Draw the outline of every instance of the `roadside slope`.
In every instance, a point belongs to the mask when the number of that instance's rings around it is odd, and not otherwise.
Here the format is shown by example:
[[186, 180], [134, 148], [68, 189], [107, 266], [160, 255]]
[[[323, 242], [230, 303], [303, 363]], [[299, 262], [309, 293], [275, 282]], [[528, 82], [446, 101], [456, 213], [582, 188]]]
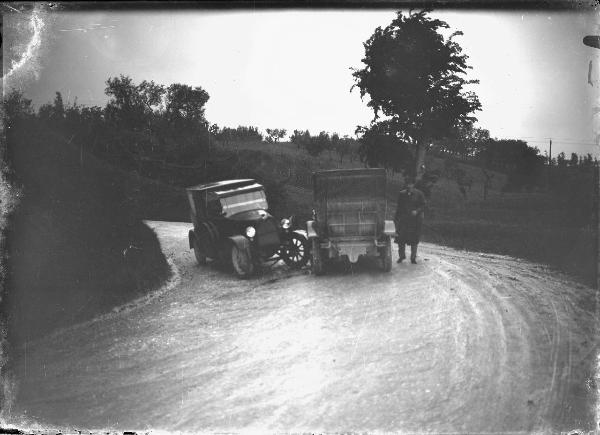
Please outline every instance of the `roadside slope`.
[[168, 266], [153, 231], [142, 223], [138, 207], [140, 181], [130, 175], [115, 169], [89, 155], [73, 148], [61, 137], [50, 132], [33, 119], [14, 124], [8, 134], [8, 163], [12, 172], [11, 180], [22, 192], [19, 205], [11, 216], [7, 233], [8, 273], [2, 300], [2, 310], [8, 325], [8, 339], [16, 345], [58, 327], [79, 322], [131, 299], [164, 280], [168, 274]]

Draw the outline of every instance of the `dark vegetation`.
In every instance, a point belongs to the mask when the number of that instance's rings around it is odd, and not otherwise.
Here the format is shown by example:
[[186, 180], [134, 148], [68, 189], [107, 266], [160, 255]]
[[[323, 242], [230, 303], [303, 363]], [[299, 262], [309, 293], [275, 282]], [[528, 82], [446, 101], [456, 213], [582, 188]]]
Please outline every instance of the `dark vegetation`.
[[378, 27], [364, 45], [363, 69], [354, 69], [353, 76], [361, 97], [368, 96], [369, 100], [367, 104], [373, 111], [374, 116], [371, 125], [357, 128], [363, 139], [363, 155], [367, 156], [371, 165], [385, 165], [387, 161], [380, 158], [386, 154], [379, 151], [381, 147], [397, 149], [399, 159], [409, 152], [413, 157], [412, 175], [419, 178], [423, 175], [426, 152], [433, 141], [447, 138], [476, 121], [473, 113], [482, 107], [475, 92], [465, 90], [468, 86], [479, 82], [465, 79], [466, 71], [471, 68], [467, 63], [468, 58], [454, 38], [463, 34], [457, 30], [445, 39], [443, 31], [449, 29], [448, 23], [428, 17], [429, 10], [411, 11], [407, 14], [399, 11], [395, 19], [385, 28]]
[[2, 300], [3, 315], [7, 322], [9, 342], [16, 345], [60, 327], [82, 321], [132, 299], [159, 284], [168, 276], [169, 269], [154, 233], [140, 220], [144, 217], [136, 202], [135, 193], [142, 183], [136, 177], [111, 166], [80, 150], [64, 136], [34, 116], [30, 102], [13, 93], [6, 102], [6, 158], [9, 169], [7, 177], [20, 193], [21, 201], [11, 217], [7, 233], [8, 269]]
[[236, 129], [227, 127], [219, 128], [218, 124], [213, 124], [210, 129], [210, 131], [217, 140], [226, 144], [233, 142], [242, 141], [248, 142], [249, 141], [256, 141], [260, 142], [264, 139], [263, 135], [259, 132], [258, 128], [250, 126], [238, 126]]
[[346, 156], [352, 161], [356, 156], [359, 146], [356, 139], [344, 135], [341, 139], [337, 133], [330, 134], [324, 131], [320, 132], [318, 136], [312, 136], [308, 130], [294, 130], [290, 140], [294, 144], [300, 149], [305, 149], [310, 156], [317, 157], [326, 151], [331, 159], [333, 153], [338, 154], [341, 164]]

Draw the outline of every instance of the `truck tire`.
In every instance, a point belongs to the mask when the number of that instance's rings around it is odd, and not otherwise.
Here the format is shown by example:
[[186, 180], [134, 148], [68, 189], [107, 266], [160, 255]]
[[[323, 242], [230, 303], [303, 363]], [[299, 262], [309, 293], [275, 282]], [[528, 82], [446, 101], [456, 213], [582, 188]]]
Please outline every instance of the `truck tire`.
[[324, 272], [324, 266], [320, 248], [319, 243], [317, 239], [312, 239], [312, 252], [311, 269], [314, 275], [322, 275]]
[[389, 235], [386, 239], [386, 245], [382, 248], [381, 255], [382, 264], [382, 268], [384, 272], [390, 272], [392, 268], [392, 243], [391, 238]]

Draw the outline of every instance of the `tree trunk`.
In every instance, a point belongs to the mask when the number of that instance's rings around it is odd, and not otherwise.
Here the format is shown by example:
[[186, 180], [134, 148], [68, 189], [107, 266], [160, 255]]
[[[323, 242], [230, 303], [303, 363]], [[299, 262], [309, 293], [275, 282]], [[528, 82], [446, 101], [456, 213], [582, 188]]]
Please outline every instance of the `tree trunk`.
[[418, 142], [416, 146], [415, 172], [415, 181], [419, 181], [422, 177], [424, 172], [424, 167], [426, 151], [426, 146], [427, 146], [425, 142]]

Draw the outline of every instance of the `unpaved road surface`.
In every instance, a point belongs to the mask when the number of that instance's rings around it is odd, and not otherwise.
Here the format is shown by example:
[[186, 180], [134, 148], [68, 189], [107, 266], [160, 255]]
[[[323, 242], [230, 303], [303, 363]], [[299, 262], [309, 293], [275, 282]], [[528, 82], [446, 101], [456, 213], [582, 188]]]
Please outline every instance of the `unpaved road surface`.
[[245, 282], [214, 266], [198, 267], [186, 244], [189, 224], [150, 222], [179, 275], [166, 289], [120, 310], [30, 343], [14, 359], [16, 377], [15, 398], [9, 410], [2, 410], [9, 423], [30, 427], [89, 430], [164, 430], [190, 432], [243, 431], [311, 432], [376, 431], [488, 432], [593, 430], [595, 423], [595, 367], [597, 363], [593, 311], [594, 291], [540, 266], [505, 257], [463, 252], [423, 243], [418, 265], [398, 264], [387, 275], [368, 265], [319, 277], [279, 266]]

